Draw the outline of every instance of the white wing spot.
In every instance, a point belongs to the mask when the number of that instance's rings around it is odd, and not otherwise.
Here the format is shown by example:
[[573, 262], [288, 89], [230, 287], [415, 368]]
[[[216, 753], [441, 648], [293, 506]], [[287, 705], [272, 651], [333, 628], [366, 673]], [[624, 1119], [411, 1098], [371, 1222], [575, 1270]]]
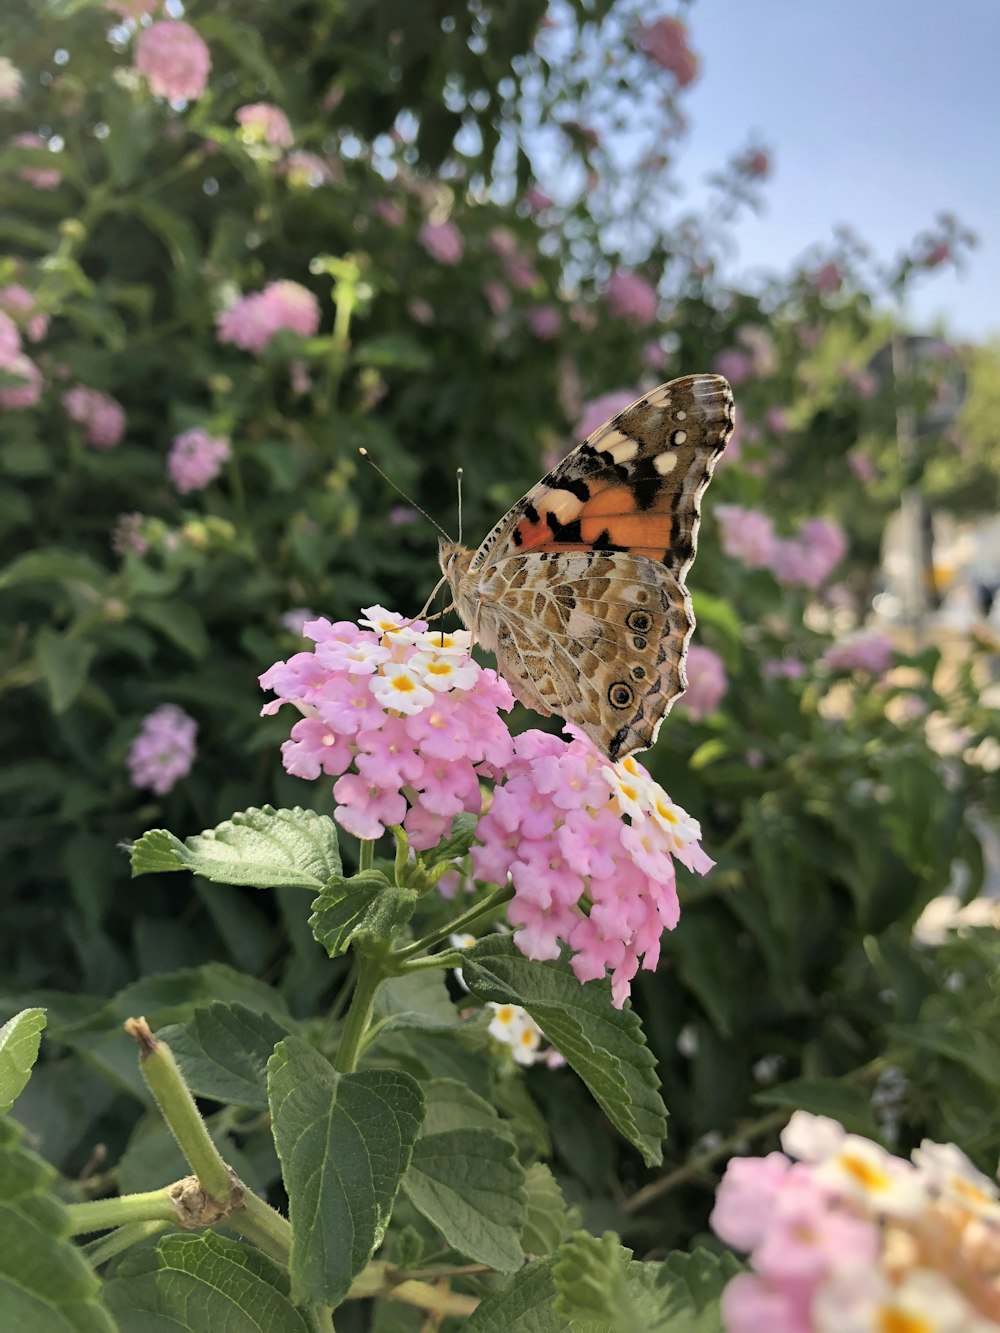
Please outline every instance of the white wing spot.
[[684, 444], [687, 438], [687, 433], [682, 430], [676, 430], [672, 436], [672, 443], [676, 445], [680, 445]]
[[674, 415], [676, 420], [681, 421], [686, 420], [686, 412], [682, 410], [678, 410]]
[[632, 460], [638, 452], [639, 446], [636, 440], [625, 435], [619, 431], [613, 431], [602, 446], [602, 451], [610, 454], [616, 464], [621, 464]]
[[578, 496], [569, 491], [558, 488], [550, 488], [545, 491], [544, 498], [545, 509], [552, 512], [559, 523], [564, 524], [577, 516], [582, 508], [582, 503]]
[[669, 474], [677, 465], [677, 454], [668, 451], [660, 454], [654, 458], [653, 465], [658, 474], [663, 475]]

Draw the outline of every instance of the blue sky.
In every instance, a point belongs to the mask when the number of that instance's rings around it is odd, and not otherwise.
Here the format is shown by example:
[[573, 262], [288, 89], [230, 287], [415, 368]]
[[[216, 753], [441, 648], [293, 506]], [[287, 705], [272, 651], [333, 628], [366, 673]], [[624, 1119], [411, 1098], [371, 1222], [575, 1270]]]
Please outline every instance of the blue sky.
[[765, 186], [763, 211], [738, 224], [735, 273], [770, 267], [782, 270], [813, 243], [831, 239], [836, 224], [849, 224], [883, 258], [891, 258], [941, 211], [951, 211], [980, 237], [963, 274], [945, 271], [918, 279], [907, 308], [917, 324], [929, 326], [942, 315], [950, 333], [978, 339], [1000, 327], [1000, 0], [746, 0], [697, 0], [688, 13], [691, 42], [702, 58], [702, 75], [681, 99], [692, 126], [677, 164], [694, 200], [700, 196], [696, 183], [754, 131], [773, 152], [775, 170]]

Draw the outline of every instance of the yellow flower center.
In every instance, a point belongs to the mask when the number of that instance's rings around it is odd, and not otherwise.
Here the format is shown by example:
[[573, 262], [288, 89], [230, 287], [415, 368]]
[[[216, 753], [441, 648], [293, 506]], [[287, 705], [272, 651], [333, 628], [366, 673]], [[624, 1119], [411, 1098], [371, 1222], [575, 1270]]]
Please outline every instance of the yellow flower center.
[[976, 1184], [960, 1176], [953, 1176], [951, 1182], [954, 1192], [963, 1198], [975, 1204], [985, 1204], [992, 1201], [992, 1196]]
[[392, 682], [393, 688], [400, 692], [412, 692], [416, 687], [414, 681], [408, 677], [400, 675], [393, 677]]
[[427, 670], [430, 675], [446, 676], [452, 673], [453, 669], [451, 664], [444, 662], [433, 662], [428, 665]]
[[510, 1025], [513, 1021], [515, 1016], [513, 1006], [506, 1005], [498, 1008], [495, 1012], [495, 1017], [498, 1022], [505, 1025]]
[[673, 809], [669, 806], [665, 806], [661, 801], [657, 800], [655, 806], [657, 812], [663, 820], [671, 824], [676, 824], [679, 822]]
[[[845, 1153], [840, 1159], [840, 1163], [847, 1174], [866, 1189], [873, 1190], [885, 1189], [891, 1182], [888, 1174], [880, 1168], [871, 1163], [849, 1153]], [[900, 1327], [907, 1333], [906, 1325]]]
[[933, 1325], [924, 1318], [906, 1313], [896, 1308], [883, 1307], [878, 1313], [878, 1333], [933, 1333]]

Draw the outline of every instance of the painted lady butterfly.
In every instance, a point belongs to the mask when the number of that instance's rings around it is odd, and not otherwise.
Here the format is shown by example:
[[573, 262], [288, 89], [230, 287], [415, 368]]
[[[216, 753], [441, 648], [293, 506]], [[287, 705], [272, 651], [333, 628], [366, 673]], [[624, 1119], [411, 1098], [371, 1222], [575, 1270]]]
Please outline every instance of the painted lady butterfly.
[[542, 715], [558, 714], [583, 730], [612, 761], [652, 745], [663, 717], [686, 687], [685, 658], [695, 621], [684, 579], [695, 557], [702, 496], [734, 426], [734, 401], [727, 381], [712, 374], [679, 378], [649, 392], [592, 434], [509, 511], [475, 552], [447, 539], [440, 542], [439, 560], [457, 612], [477, 643], [495, 652], [499, 670], [521, 702]]

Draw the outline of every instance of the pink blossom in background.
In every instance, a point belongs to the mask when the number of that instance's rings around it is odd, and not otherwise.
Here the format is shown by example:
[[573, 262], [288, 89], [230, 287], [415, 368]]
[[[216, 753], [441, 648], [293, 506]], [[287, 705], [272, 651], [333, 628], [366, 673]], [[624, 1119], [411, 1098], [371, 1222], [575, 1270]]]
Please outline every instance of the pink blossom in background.
[[62, 394], [62, 403], [68, 415], [85, 428], [85, 437], [88, 444], [99, 450], [111, 449], [119, 444], [125, 432], [126, 418], [123, 407], [116, 399], [101, 391], [81, 386], [75, 386]]
[[874, 375], [866, 369], [860, 368], [844, 362], [839, 369], [846, 383], [864, 400], [868, 400], [874, 397], [878, 391], [878, 383]]
[[947, 241], [941, 241], [931, 247], [923, 257], [922, 264], [928, 269], [936, 267], [946, 261], [951, 255], [951, 244]]
[[828, 261], [812, 275], [812, 284], [815, 292], [821, 296], [831, 294], [841, 288], [842, 278], [838, 265], [833, 261]]
[[317, 154], [304, 150], [296, 150], [289, 153], [276, 164], [276, 168], [286, 179], [292, 188], [315, 188], [332, 183], [341, 178], [340, 163], [325, 160]]
[[454, 265], [460, 262], [464, 253], [464, 243], [459, 228], [452, 222], [448, 220], [438, 223], [424, 221], [418, 232], [418, 241], [431, 258], [444, 265]]
[[509, 291], [500, 281], [490, 280], [483, 284], [483, 293], [494, 316], [501, 316], [509, 310], [511, 303], [511, 295]]
[[698, 645], [692, 645], [689, 649], [686, 663], [687, 687], [680, 701], [680, 706], [685, 710], [692, 721], [698, 722], [716, 710], [727, 691], [728, 681], [723, 661], [712, 649]]
[[509, 228], [501, 226], [494, 226], [489, 230], [486, 240], [487, 249], [501, 258], [508, 257], [518, 252], [518, 242], [515, 233]]
[[421, 515], [409, 505], [397, 505], [390, 508], [387, 514], [387, 523], [391, 527], [411, 526], [421, 521]]
[[156, 795], [164, 796], [192, 769], [196, 753], [197, 722], [180, 707], [165, 703], [144, 718], [139, 732], [130, 746], [126, 760], [132, 783], [136, 788], [150, 788]]
[[597, 326], [599, 321], [597, 311], [593, 305], [577, 302], [570, 307], [569, 316], [572, 322], [585, 332], [592, 332]]
[[748, 509], [735, 505], [717, 504], [713, 510], [719, 522], [722, 549], [726, 555], [738, 560], [750, 568], [768, 568], [773, 560], [776, 541], [773, 525], [769, 517], [760, 511]]
[[139, 557], [145, 556], [149, 548], [149, 544], [143, 532], [146, 517], [138, 512], [119, 514], [111, 534], [111, 546], [116, 555], [134, 554]]
[[639, 327], [646, 327], [655, 321], [658, 308], [658, 298], [655, 288], [644, 279], [633, 273], [618, 270], [610, 277], [605, 293], [605, 297], [611, 315]]
[[203, 489], [220, 474], [224, 463], [231, 457], [231, 447], [228, 438], [211, 435], [204, 428], [196, 427], [186, 430], [174, 438], [167, 462], [167, 472], [176, 490], [181, 494]]
[[0, 387], [0, 408], [11, 410], [27, 409], [36, 405], [41, 395], [43, 379], [40, 369], [29, 357], [21, 352], [8, 358], [0, 355], [0, 370], [6, 375], [18, 377], [23, 383]]
[[10, 284], [0, 289], [0, 310], [14, 317], [23, 328], [31, 342], [40, 342], [48, 332], [49, 317], [37, 308], [34, 295], [26, 288], [19, 284]]
[[294, 360], [289, 365], [289, 377], [291, 392], [297, 396], [301, 396], [309, 392], [313, 384], [312, 376], [306, 363], [301, 360]]
[[763, 660], [761, 667], [761, 672], [764, 678], [795, 680], [800, 679], [806, 674], [807, 669], [804, 663], [795, 657], [782, 657]]
[[530, 730], [514, 738], [514, 754], [478, 827], [471, 858], [476, 878], [503, 885], [509, 877], [516, 894], [508, 909], [517, 944], [530, 959], [558, 958], [561, 940], [573, 952], [572, 966], [581, 983], [611, 973], [613, 1003], [620, 1009], [628, 995], [638, 967], [656, 968], [662, 932], [675, 927], [679, 914], [673, 859], [702, 875], [714, 864], [700, 846], [700, 826], [675, 804], [633, 757], [612, 765], [588, 740], [570, 729], [572, 741]]
[[749, 176], [756, 179], [765, 179], [771, 172], [771, 158], [769, 153], [761, 148], [749, 152], [740, 159], [739, 164], [745, 173]]
[[770, 407], [765, 414], [765, 422], [768, 430], [774, 435], [783, 435], [790, 429], [786, 410], [780, 407]]
[[244, 105], [236, 111], [236, 120], [245, 132], [245, 137], [252, 142], [261, 142], [272, 146], [284, 148], [290, 147], [294, 141], [294, 133], [286, 113], [280, 108], [272, 104], [260, 102]]
[[525, 196], [525, 201], [531, 213], [538, 213], [553, 207], [554, 202], [551, 197], [535, 184], [527, 189]]
[[856, 449], [850, 451], [847, 456], [848, 465], [855, 478], [862, 483], [872, 482], [878, 474], [876, 466], [868, 455]]
[[289, 329], [304, 337], [313, 336], [318, 330], [320, 319], [319, 303], [312, 292], [294, 281], [280, 280], [268, 284], [261, 292], [248, 295], [218, 315], [216, 321], [217, 333], [221, 342], [232, 344], [259, 356], [279, 329]]
[[559, 311], [551, 305], [533, 307], [529, 309], [526, 316], [529, 329], [535, 337], [541, 340], [551, 340], [557, 337], [560, 331], [561, 323]]
[[539, 276], [535, 267], [529, 259], [519, 253], [513, 253], [504, 257], [503, 262], [504, 272], [508, 281], [516, 290], [525, 291], [531, 290], [539, 280]]
[[715, 358], [713, 364], [713, 370], [728, 380], [731, 385], [736, 386], [750, 377], [754, 370], [752, 358], [748, 353], [735, 348], [730, 348], [719, 353]]
[[12, 63], [8, 57], [0, 56], [0, 104], [7, 105], [13, 105], [19, 100], [23, 87], [23, 76], [18, 68]]
[[758, 324], [744, 324], [736, 330], [736, 341], [749, 352], [751, 360], [751, 373], [759, 378], [775, 374], [778, 367], [778, 358], [772, 337], [766, 328]]
[[651, 23], [639, 25], [636, 38], [636, 48], [645, 54], [656, 64], [674, 74], [680, 88], [685, 88], [695, 80], [698, 70], [698, 58], [688, 46], [686, 24], [677, 18], [667, 16], [658, 19]]
[[585, 439], [608, 421], [633, 403], [639, 395], [635, 390], [621, 389], [604, 394], [586, 404], [582, 415], [575, 428], [575, 437], [580, 440]]
[[135, 54], [135, 69], [147, 78], [152, 94], [171, 100], [194, 101], [204, 93], [211, 68], [211, 58], [208, 46], [192, 26], [180, 20], [169, 19], [156, 22], [141, 31], [137, 40]]
[[371, 840], [381, 836], [388, 825], [402, 823], [417, 851], [433, 848], [450, 828], [453, 817], [460, 812], [480, 813], [480, 776], [494, 777], [504, 770], [512, 753], [512, 741], [498, 713], [514, 706], [509, 688], [493, 671], [479, 667], [468, 655], [470, 636], [464, 631], [446, 635], [380, 607], [366, 608], [360, 624], [317, 619], [305, 624], [303, 632], [316, 646], [272, 667], [259, 678], [262, 687], [279, 695], [261, 711], [268, 715], [290, 702], [304, 714], [282, 747], [284, 767], [293, 775], [312, 780], [323, 774], [334, 778], [335, 820], [356, 837]]
[[650, 339], [643, 346], [641, 355], [643, 364], [649, 369], [659, 371], [663, 369], [667, 361], [667, 354], [657, 339]]
[[893, 663], [895, 652], [892, 642], [886, 636], [879, 634], [864, 634], [835, 645], [826, 651], [822, 659], [822, 664], [832, 671], [857, 672], [878, 676], [884, 675]]
[[21, 335], [16, 323], [9, 315], [0, 311], [0, 360], [9, 361], [20, 354], [22, 349]]
[[413, 320], [424, 327], [433, 324], [435, 317], [434, 309], [428, 301], [421, 297], [413, 297], [407, 303], [407, 310]]
[[406, 213], [404, 205], [397, 200], [385, 197], [381, 197], [374, 202], [373, 209], [377, 216], [387, 225], [395, 229], [401, 227], [406, 219]]
[[[55, 167], [25, 166], [18, 170], [17, 175], [22, 180], [38, 189], [49, 190], [57, 188], [62, 180], [62, 172]], [[35, 132], [24, 132], [13, 136], [9, 142], [11, 147], [29, 149], [48, 149], [48, 141]]]

